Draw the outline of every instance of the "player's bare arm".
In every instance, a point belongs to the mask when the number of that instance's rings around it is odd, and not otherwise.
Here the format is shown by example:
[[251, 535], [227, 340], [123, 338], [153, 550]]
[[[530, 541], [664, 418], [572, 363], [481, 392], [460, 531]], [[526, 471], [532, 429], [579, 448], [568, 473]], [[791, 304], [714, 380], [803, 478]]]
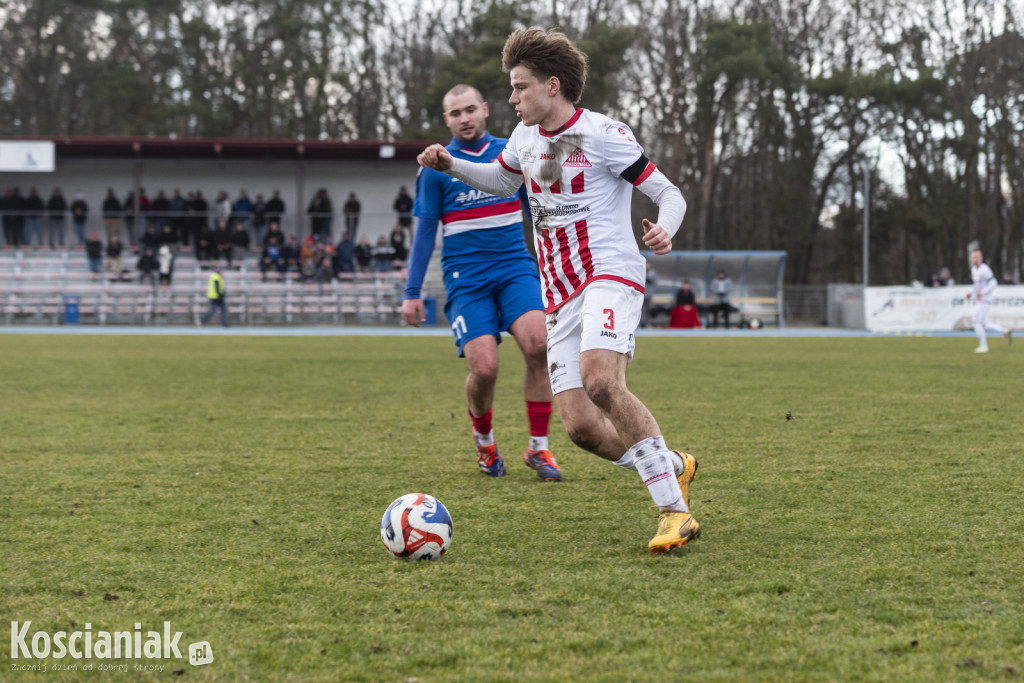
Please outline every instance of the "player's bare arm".
[[452, 166], [452, 156], [445, 147], [439, 144], [433, 144], [428, 147], [421, 153], [417, 156], [417, 160], [420, 165], [426, 168], [431, 168], [443, 172], [449, 170]]
[[415, 327], [419, 327], [425, 320], [424, 306], [422, 299], [407, 299], [403, 301], [401, 309], [401, 315], [406, 323]]

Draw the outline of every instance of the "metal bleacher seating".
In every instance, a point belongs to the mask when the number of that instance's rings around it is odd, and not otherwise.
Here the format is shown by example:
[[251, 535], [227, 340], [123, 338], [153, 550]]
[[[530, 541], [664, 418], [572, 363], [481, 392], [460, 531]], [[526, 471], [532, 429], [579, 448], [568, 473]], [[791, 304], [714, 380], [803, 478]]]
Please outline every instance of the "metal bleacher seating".
[[[69, 297], [77, 297], [78, 323], [102, 325], [194, 325], [207, 309], [206, 289], [209, 272], [207, 265], [198, 263], [189, 251], [177, 256], [171, 286], [138, 282], [134, 254], [126, 254], [124, 276], [119, 280], [107, 273], [91, 274], [82, 249], [57, 250], [0, 250], [0, 322], [7, 324], [60, 324], [67, 321], [65, 305]], [[255, 254], [250, 254], [223, 271], [228, 294], [229, 325], [395, 325], [401, 323], [400, 311], [405, 274], [398, 271], [383, 273], [357, 273], [348, 278], [321, 283], [301, 282], [296, 273], [261, 275]]]

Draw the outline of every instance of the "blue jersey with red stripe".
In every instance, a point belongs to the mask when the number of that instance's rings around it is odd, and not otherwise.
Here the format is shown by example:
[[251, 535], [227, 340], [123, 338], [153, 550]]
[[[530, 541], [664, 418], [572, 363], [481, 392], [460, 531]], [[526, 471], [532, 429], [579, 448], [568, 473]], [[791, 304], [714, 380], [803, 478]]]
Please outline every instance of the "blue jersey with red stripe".
[[[512, 197], [500, 197], [480, 191], [444, 173], [424, 167], [419, 174], [413, 212], [423, 222], [440, 221], [442, 228], [442, 268], [446, 274], [459, 269], [522, 258], [536, 264], [526, 247], [523, 237], [521, 203], [525, 198], [525, 189]], [[504, 148], [507, 141], [485, 132], [481, 139], [471, 144], [465, 144], [454, 138], [445, 148], [454, 156], [474, 162], [494, 162]], [[414, 270], [414, 264], [410, 262], [410, 271]], [[414, 253], [413, 261], [419, 256]]]

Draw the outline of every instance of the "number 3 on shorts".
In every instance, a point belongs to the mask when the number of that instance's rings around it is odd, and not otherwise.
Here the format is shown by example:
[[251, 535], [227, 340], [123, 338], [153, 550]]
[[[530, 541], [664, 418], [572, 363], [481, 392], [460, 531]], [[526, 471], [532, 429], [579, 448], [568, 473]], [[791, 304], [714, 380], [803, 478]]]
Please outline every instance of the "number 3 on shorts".
[[604, 309], [603, 312], [607, 317], [607, 321], [603, 327], [609, 330], [615, 330], [614, 309]]

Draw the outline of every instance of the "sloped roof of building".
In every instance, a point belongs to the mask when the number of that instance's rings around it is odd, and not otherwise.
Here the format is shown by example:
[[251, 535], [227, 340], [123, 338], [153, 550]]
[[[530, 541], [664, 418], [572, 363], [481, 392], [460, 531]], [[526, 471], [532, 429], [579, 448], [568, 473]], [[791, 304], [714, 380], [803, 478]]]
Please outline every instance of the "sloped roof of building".
[[347, 142], [316, 140], [275, 139], [201, 138], [75, 136], [32, 136], [7, 139], [13, 140], [54, 142], [56, 158], [216, 159], [267, 159], [327, 161], [332, 160], [387, 160], [406, 161], [413, 160], [431, 141], [359, 141]]

